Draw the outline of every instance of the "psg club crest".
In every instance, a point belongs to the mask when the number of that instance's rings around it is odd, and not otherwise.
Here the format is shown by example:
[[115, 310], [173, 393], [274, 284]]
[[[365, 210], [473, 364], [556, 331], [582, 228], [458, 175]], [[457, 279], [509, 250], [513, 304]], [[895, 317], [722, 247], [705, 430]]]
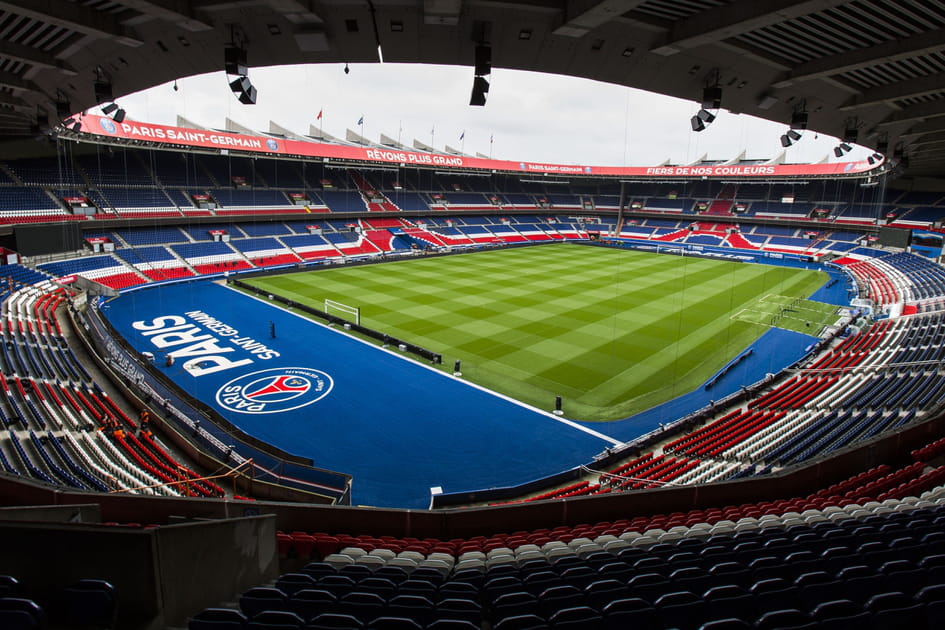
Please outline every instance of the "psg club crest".
[[272, 139], [268, 139], [267, 142], [267, 147], [272, 151], [277, 151], [279, 147], [278, 143], [276, 140]]
[[99, 121], [100, 126], [106, 133], [111, 134], [115, 134], [117, 131], [115, 124], [111, 119], [107, 118], [101, 118]]
[[237, 377], [220, 387], [216, 394], [216, 401], [223, 409], [237, 413], [258, 414], [278, 413], [294, 410], [314, 403], [328, 395], [333, 387], [333, 380], [327, 373], [305, 367], [291, 367], [287, 368], [273, 368], [254, 372]]

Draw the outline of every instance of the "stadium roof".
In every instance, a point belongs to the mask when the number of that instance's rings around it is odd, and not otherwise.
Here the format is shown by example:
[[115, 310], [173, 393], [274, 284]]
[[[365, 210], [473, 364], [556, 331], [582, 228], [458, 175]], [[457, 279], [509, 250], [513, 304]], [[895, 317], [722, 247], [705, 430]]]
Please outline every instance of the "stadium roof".
[[[0, 129], [6, 136], [29, 135], [40, 118], [54, 123], [72, 112], [180, 77], [223, 69], [225, 46], [238, 43], [246, 49], [250, 66], [337, 62], [411, 62], [474, 66], [476, 44], [488, 44], [493, 66], [584, 77], [701, 101], [704, 87], [721, 87], [723, 108], [789, 124], [796, 113], [807, 111], [810, 128], [881, 150], [905, 152], [908, 176], [940, 178], [945, 152], [945, 3], [938, 0], [562, 0], [558, 2], [475, 0], [0, 0]], [[95, 81], [111, 87], [111, 99], [96, 98]]]

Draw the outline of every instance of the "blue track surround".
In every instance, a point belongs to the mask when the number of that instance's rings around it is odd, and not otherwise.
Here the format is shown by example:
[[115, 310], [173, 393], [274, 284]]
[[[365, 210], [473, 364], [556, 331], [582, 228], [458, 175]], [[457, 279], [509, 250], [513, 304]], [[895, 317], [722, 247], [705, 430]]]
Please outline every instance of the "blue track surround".
[[[290, 453], [311, 458], [315, 466], [353, 474], [353, 503], [390, 507], [425, 508], [430, 504], [430, 488], [437, 486], [450, 493], [521, 484], [571, 468], [614, 445], [614, 441], [585, 428], [490, 393], [390, 351], [383, 350], [279, 308], [214, 283], [210, 281], [159, 286], [127, 293], [107, 302], [101, 310], [136, 350], [154, 352], [156, 366], [191, 394], [210, 405], [241, 430]], [[165, 366], [167, 353], [178, 353], [172, 366]], [[194, 312], [199, 311], [217, 320], [212, 323]], [[270, 321], [275, 326], [276, 338], [270, 338]]]
[[743, 351], [754, 350], [751, 354], [740, 361], [708, 390], [704, 386], [675, 398], [655, 407], [625, 419], [611, 422], [605, 425], [591, 424], [611, 436], [623, 441], [631, 441], [707, 406], [711, 403], [737, 392], [744, 386], [748, 386], [763, 380], [770, 373], [776, 373], [803, 357], [818, 338], [788, 330], [771, 328]]
[[[607, 423], [585, 423], [563, 420], [456, 379], [394, 351], [381, 349], [269, 303], [207, 280], [136, 287], [101, 307], [115, 328], [138, 352], [151, 351], [156, 357], [155, 366], [193, 396], [205, 402], [242, 431], [287, 452], [314, 460], [312, 465], [353, 475], [352, 503], [387, 507], [428, 508], [431, 488], [438, 487], [448, 494], [522, 485], [569, 470], [592, 459], [608, 448], [636, 439], [763, 379], [802, 358], [818, 338], [776, 328], [770, 330], [742, 352], [752, 351], [713, 383], [626, 419]], [[810, 299], [841, 305], [849, 304], [849, 281], [843, 272], [786, 255], [745, 257], [756, 263], [820, 268], [832, 276]], [[164, 365], [168, 353], [176, 354], [173, 366]]]

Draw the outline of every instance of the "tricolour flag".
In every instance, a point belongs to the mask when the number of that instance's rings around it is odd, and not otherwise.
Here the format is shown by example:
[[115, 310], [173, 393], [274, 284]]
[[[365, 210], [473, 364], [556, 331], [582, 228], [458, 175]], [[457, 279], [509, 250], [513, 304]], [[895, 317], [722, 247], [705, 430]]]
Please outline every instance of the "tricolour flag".
[[363, 117], [362, 115], [359, 119], [357, 124], [360, 126], [361, 125], [363, 125]]
[[459, 138], [459, 139], [461, 142], [464, 138], [465, 134], [465, 129], [461, 134]]
[[316, 120], [321, 120], [323, 115], [323, 111], [321, 108], [316, 117]]

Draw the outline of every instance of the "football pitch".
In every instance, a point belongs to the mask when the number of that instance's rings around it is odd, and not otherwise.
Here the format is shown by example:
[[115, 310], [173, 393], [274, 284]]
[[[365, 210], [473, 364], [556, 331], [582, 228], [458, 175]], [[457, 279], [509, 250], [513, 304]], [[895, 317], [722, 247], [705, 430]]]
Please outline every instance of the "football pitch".
[[409, 259], [370, 265], [332, 268], [251, 279], [248, 283], [322, 311], [325, 298], [360, 308], [361, 324], [443, 354], [443, 369], [452, 371], [454, 360], [461, 359], [463, 378], [541, 409], [552, 409], [556, 395], [563, 396], [565, 416], [585, 421], [603, 421], [624, 418], [692, 390], [704, 382], [773, 325], [813, 335], [836, 320], [836, 307], [804, 299], [828, 280], [826, 272], [566, 244], [557, 245], [483, 251], [451, 256]]

